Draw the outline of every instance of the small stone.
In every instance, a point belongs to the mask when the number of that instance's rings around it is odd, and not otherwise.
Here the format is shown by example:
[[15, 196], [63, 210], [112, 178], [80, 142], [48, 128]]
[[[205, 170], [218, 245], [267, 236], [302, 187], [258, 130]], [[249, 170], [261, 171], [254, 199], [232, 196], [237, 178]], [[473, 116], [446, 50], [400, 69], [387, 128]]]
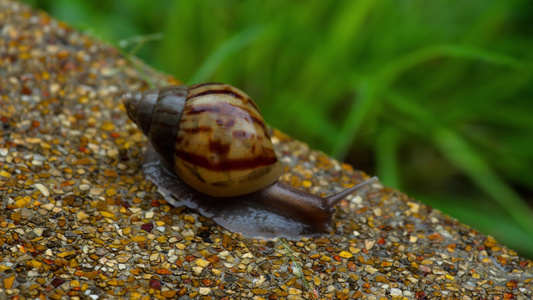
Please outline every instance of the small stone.
[[324, 246], [330, 244], [330, 243], [329, 239], [328, 239], [324, 237], [325, 238], [316, 238], [315, 240], [315, 244], [317, 244], [319, 246]]
[[108, 282], [107, 280], [107, 284], [111, 285], [112, 286], [117, 286], [118, 284], [118, 280], [114, 278], [110, 279]]
[[161, 268], [157, 270], [156, 273], [162, 275], [168, 275], [172, 274], [172, 271], [169, 270], [164, 268]]
[[91, 188], [89, 192], [91, 195], [95, 196], [99, 196], [103, 194], [104, 193], [104, 189], [100, 188]]
[[372, 267], [368, 265], [366, 265], [365, 268], [365, 272], [370, 273], [368, 274], [373, 274], [377, 272], [378, 271], [377, 269]]
[[144, 242], [146, 239], [146, 237], [144, 236], [134, 236], [136, 237], [132, 237], [132, 239], [133, 241], [138, 243], [140, 242]]
[[497, 241], [492, 237], [491, 236], [487, 236], [486, 240], [484, 242], [484, 246], [488, 248], [489, 248], [493, 247], [497, 245]]
[[151, 262], [159, 261], [159, 253], [155, 253], [151, 254], [149, 258]]
[[409, 201], [408, 203], [407, 201], [407, 205], [410, 207], [410, 211], [413, 213], [419, 213], [419, 211], [420, 205], [417, 203]]
[[27, 205], [31, 203], [32, 199], [30, 196], [26, 196], [22, 198], [15, 201], [15, 206], [19, 207], [20, 208], [26, 207]]
[[149, 223], [141, 225], [141, 229], [142, 229], [150, 233], [153, 229], [154, 226], [153, 223]]
[[306, 188], [308, 188], [312, 186], [312, 182], [308, 180], [304, 180], [303, 182], [302, 180], [302, 186]]
[[103, 121], [102, 124], [101, 129], [105, 131], [110, 131], [114, 129], [114, 124], [112, 122], [108, 121]]
[[353, 255], [349, 252], [345, 251], [341, 251], [339, 254], [340, 257], [345, 258], [351, 258]]
[[74, 255], [77, 253], [74, 251], [65, 251], [67, 252], [62, 252], [58, 254], [57, 253], [57, 257], [62, 258], [64, 258], [68, 256]]
[[43, 228], [36, 228], [32, 231], [39, 237], [42, 236], [43, 233], [45, 229]]
[[518, 281], [515, 279], [513, 279], [511, 280], [506, 283], [505, 282], [506, 287], [510, 290], [512, 290], [516, 289], [518, 285]]
[[13, 221], [16, 222], [20, 222], [21, 220], [21, 214], [17, 212], [15, 212], [11, 213], [11, 216], [10, 216]]
[[185, 222], [192, 224], [196, 223], [195, 222], [195, 220], [193, 216], [189, 215], [185, 215], [183, 218]]
[[172, 290], [167, 290], [169, 291], [165, 291], [161, 293], [165, 298], [169, 299], [174, 298], [177, 292], [178, 291]]
[[376, 241], [374, 240], [366, 240], [364, 241], [365, 247], [366, 250], [371, 250], [374, 245]]
[[42, 184], [38, 183], [37, 182], [34, 186], [43, 194], [43, 196], [47, 197], [51, 195], [50, 194], [49, 189]]
[[129, 261], [133, 255], [128, 253], [122, 253], [117, 256], [116, 255], [116, 260], [120, 263], [125, 263]]
[[289, 294], [292, 295], [298, 295], [302, 294], [302, 290], [294, 288], [290, 287], [292, 288], [289, 288]]
[[162, 286], [160, 282], [156, 280], [151, 279], [149, 282], [150, 286], [154, 289], [159, 290], [161, 290]]
[[101, 215], [106, 218], [115, 219], [115, 217], [116, 217], [114, 213], [112, 213], [105, 211], [100, 211]]
[[78, 221], [81, 221], [86, 219], [90, 217], [88, 214], [83, 211], [80, 210], [77, 214], [77, 217]]
[[0, 176], [6, 178], [10, 178], [11, 176], [12, 175], [4, 170], [0, 170]]
[[56, 206], [52, 203], [46, 203], [48, 204], [44, 204], [40, 206], [42, 208], [50, 211]]
[[401, 290], [397, 288], [391, 288], [390, 292], [391, 296], [396, 297], [402, 297], [403, 295], [402, 290]]
[[181, 231], [181, 235], [185, 238], [188, 237], [194, 237], [195, 234], [193, 230], [189, 229]]
[[79, 187], [80, 190], [82, 191], [86, 191], [90, 190], [90, 185], [86, 184], [81, 184]]
[[38, 269], [42, 267], [43, 263], [34, 259], [30, 260], [27, 264], [27, 266], [29, 266], [33, 268]]
[[112, 197], [116, 195], [116, 190], [111, 188], [109, 189], [107, 189], [106, 192], [106, 196], [108, 197]]
[[260, 295], [269, 293], [268, 292], [268, 290], [267, 289], [259, 288], [255, 288], [257, 289], [252, 289], [252, 292], [256, 295]]
[[131, 273], [131, 274], [136, 276], [140, 274], [141, 270], [139, 269], [132, 269], [128, 271]]
[[11, 289], [15, 280], [16, 275], [13, 275], [9, 277], [3, 279], [4, 287], [6, 289]]
[[211, 289], [207, 287], [200, 287], [198, 291], [200, 295], [208, 295], [211, 291]]
[[59, 286], [65, 282], [65, 281], [66, 280], [56, 277], [51, 281], [51, 285], [55, 288], [59, 287]]
[[202, 259], [198, 259], [196, 260], [195, 261], [196, 265], [197, 265], [203, 268], [208, 266], [210, 263], [209, 261]]
[[83, 158], [73, 162], [72, 164], [75, 165], [89, 165], [91, 162], [89, 158]]
[[114, 170], [105, 170], [104, 173], [103, 173], [105, 177], [117, 177], [118, 175], [116, 171]]

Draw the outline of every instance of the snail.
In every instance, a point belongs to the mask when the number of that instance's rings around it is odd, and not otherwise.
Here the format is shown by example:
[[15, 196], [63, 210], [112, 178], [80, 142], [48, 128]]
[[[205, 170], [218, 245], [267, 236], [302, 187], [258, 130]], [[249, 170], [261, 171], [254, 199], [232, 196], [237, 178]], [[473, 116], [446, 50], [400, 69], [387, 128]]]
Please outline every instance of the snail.
[[124, 94], [124, 105], [129, 117], [142, 131], [149, 141], [143, 167], [146, 177], [157, 185], [159, 190], [171, 204], [187, 206], [210, 218], [227, 229], [251, 236], [272, 237], [276, 236], [295, 237], [321, 233], [329, 229], [337, 203], [361, 187], [376, 179], [371, 179], [326, 198], [299, 190], [279, 181], [283, 168], [274, 151], [268, 127], [255, 104], [248, 95], [236, 88], [225, 84], [206, 83], [189, 86], [171, 86], [139, 92]]

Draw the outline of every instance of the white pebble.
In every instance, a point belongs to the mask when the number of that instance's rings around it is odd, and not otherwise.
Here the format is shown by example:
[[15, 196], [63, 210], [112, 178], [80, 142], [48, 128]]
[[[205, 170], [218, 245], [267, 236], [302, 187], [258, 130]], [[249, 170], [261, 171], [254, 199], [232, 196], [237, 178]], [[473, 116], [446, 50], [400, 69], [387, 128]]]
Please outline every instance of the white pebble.
[[390, 293], [391, 291], [391, 296], [395, 297], [399, 297], [403, 296], [403, 294], [401, 290], [397, 288], [391, 288]]
[[50, 211], [51, 210], [56, 206], [52, 203], [45, 203], [47, 204], [43, 204], [39, 207]]

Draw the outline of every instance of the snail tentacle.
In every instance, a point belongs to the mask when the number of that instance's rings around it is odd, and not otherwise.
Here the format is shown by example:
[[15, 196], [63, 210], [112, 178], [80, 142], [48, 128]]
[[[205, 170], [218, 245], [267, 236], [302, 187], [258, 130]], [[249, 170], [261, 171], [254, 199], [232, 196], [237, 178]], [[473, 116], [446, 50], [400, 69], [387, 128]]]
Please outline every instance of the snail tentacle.
[[329, 206], [332, 207], [334, 206], [349, 195], [355, 192], [359, 189], [379, 179], [376, 175], [374, 177], [355, 185], [340, 192], [336, 194], [326, 197]]

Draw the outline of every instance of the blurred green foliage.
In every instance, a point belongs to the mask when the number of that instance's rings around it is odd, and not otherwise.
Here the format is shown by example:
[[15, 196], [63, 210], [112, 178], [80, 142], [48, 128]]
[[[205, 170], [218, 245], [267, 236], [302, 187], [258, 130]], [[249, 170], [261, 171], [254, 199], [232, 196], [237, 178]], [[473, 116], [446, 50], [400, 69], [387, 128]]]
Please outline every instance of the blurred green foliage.
[[211, 81], [230, 83], [244, 90], [256, 100], [268, 123], [292, 136], [372, 174], [377, 174], [386, 185], [395, 187], [502, 241], [526, 256], [533, 257], [532, 171], [533, 157], [533, 69], [533, 2], [526, 0], [474, 0], [452, 3], [448, 1], [386, 1], [227, 1], [215, 0], [193, 1], [162, 0], [158, 1], [76, 1], [68, 0], [27, 2], [76, 27], [113, 43], [136, 36], [150, 37], [154, 33], [162, 33], [162, 39], [145, 44], [137, 54], [148, 63], [188, 83]]

